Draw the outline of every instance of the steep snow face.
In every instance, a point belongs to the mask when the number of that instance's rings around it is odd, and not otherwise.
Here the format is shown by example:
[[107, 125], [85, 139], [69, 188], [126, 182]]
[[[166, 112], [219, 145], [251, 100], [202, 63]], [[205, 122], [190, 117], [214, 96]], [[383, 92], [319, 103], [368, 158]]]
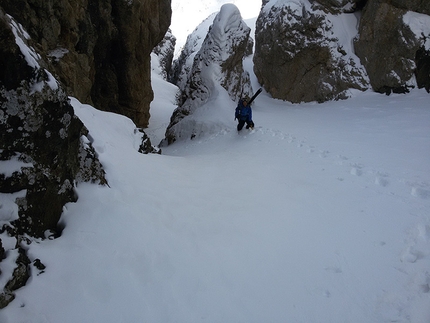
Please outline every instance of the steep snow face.
[[31, 39], [29, 35], [24, 29], [21, 24], [17, 23], [11, 15], [6, 15], [10, 22], [10, 26], [15, 37], [15, 41], [19, 48], [22, 54], [23, 54], [28, 65], [33, 68], [40, 68], [38, 61], [41, 59], [39, 54], [36, 53], [33, 48], [29, 47], [25, 42], [24, 39], [26, 40]]
[[[251, 30], [242, 19], [238, 8], [232, 4], [224, 4], [216, 16], [200, 49], [193, 59], [193, 64], [190, 72], [185, 71], [188, 76], [187, 82], [183, 90], [183, 103], [173, 114], [171, 123], [166, 132], [166, 140], [170, 143], [180, 138], [193, 138], [199, 135], [199, 123], [192, 115], [199, 108], [206, 104], [214, 94], [226, 91], [231, 100], [236, 100], [243, 95], [250, 95], [252, 91], [249, 74], [243, 70], [243, 59], [252, 47], [252, 41], [249, 36]], [[191, 46], [193, 50], [199, 42], [194, 42]], [[184, 84], [182, 78], [180, 88]]]
[[176, 84], [182, 91], [184, 91], [193, 65], [194, 59], [196, 55], [202, 46], [203, 43], [217, 13], [213, 13], [196, 27], [192, 33], [188, 35], [187, 40], [184, 46], [178, 59], [173, 62], [171, 79], [172, 83]]
[[224, 4], [215, 18], [212, 26], [200, 50], [198, 59], [201, 59], [200, 67], [209, 66], [213, 65], [213, 81], [222, 85], [227, 91], [232, 100], [236, 100], [244, 94], [249, 95], [252, 91], [249, 79], [249, 74], [243, 70], [242, 60], [247, 55], [250, 42], [250, 32], [251, 30], [242, 19], [241, 15], [237, 7], [232, 4]]
[[[236, 6], [232, 4], [227, 4], [222, 6], [220, 11], [215, 18], [213, 24], [211, 32], [208, 36], [214, 41], [217, 46], [215, 46], [217, 52], [220, 59], [223, 60], [227, 59], [229, 55], [229, 52], [224, 52], [223, 50], [226, 46], [228, 41], [231, 37], [231, 33], [228, 31], [233, 30], [242, 31], [246, 29], [244, 34], [243, 32], [241, 37], [232, 40], [234, 41], [236, 40], [240, 41], [243, 36], [250, 31], [246, 25], [242, 20], [241, 14]], [[206, 42], [206, 44], [210, 45], [210, 42]], [[209, 48], [212, 46], [208, 46]]]

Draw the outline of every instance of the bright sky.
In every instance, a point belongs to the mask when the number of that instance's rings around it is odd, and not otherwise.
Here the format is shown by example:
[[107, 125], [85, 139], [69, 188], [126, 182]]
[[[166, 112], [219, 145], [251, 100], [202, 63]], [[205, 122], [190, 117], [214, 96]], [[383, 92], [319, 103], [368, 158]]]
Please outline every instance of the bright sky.
[[177, 39], [177, 48], [182, 47], [185, 42], [188, 35], [205, 19], [211, 14], [218, 11], [223, 4], [228, 3], [234, 3], [239, 9], [243, 19], [247, 19], [257, 17], [260, 11], [262, 2], [261, 0], [210, 0], [206, 1], [196, 0], [172, 0], [172, 12], [173, 10], [171, 28], [174, 35]]

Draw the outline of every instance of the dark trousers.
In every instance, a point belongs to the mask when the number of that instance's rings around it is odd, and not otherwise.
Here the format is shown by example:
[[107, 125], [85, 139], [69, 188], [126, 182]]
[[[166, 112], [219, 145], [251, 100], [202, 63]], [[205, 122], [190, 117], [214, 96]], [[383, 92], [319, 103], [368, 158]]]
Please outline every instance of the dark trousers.
[[252, 120], [239, 120], [239, 122], [237, 126], [237, 130], [240, 131], [241, 131], [243, 127], [245, 124], [245, 123], [247, 124], [246, 129], [253, 128], [254, 126], [254, 124]]

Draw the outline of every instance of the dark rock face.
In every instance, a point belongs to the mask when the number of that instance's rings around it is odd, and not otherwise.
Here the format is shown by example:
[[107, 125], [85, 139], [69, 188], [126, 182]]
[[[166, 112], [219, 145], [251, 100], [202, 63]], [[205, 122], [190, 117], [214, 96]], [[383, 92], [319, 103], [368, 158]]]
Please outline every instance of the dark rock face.
[[[376, 91], [387, 94], [392, 92], [403, 93], [415, 86], [415, 74], [418, 87], [425, 87], [430, 78], [426, 71], [428, 71], [428, 57], [430, 46], [424, 44], [430, 40], [430, 32], [425, 30], [415, 35], [413, 24], [417, 20], [426, 19], [426, 16], [406, 11], [411, 10], [417, 12], [428, 12], [430, 4], [428, 1], [410, 1], [406, 2], [396, 1], [368, 0], [360, 22], [359, 36], [355, 43], [355, 48], [368, 73], [372, 87]], [[426, 20], [430, 22], [429, 16]]]
[[[273, 97], [290, 101], [296, 103], [310, 101], [322, 102], [327, 100], [348, 98], [348, 89], [366, 90], [370, 85], [375, 91], [388, 94], [392, 92], [403, 93], [416, 86], [428, 88], [430, 82], [428, 58], [430, 54], [430, 28], [426, 27], [430, 24], [430, 2], [419, 0], [406, 1], [396, 0], [328, 0], [310, 1], [312, 5], [285, 0], [276, 2], [263, 1], [263, 6], [256, 27], [256, 52], [254, 58], [254, 69], [259, 81]], [[346, 34], [356, 33], [355, 39], [351, 39], [345, 42], [345, 36], [338, 33], [346, 27], [339, 25], [339, 21], [350, 20], [347, 26], [352, 26], [354, 17], [359, 20], [354, 24], [359, 25], [357, 32], [350, 30]], [[343, 45], [353, 42], [353, 46]]]
[[[275, 3], [271, 8], [269, 4], [263, 7], [257, 21], [256, 30], [256, 50], [254, 58], [254, 71], [260, 83], [275, 98], [286, 100], [296, 103], [314, 101], [322, 102], [327, 100], [348, 98], [348, 89], [366, 90], [368, 86], [367, 75], [351, 48], [344, 48], [334, 32], [335, 28], [333, 22], [329, 20], [327, 14], [319, 9], [294, 2]], [[349, 15], [347, 19], [356, 19], [354, 15]], [[343, 1], [342, 4], [351, 2]]]
[[64, 203], [76, 200], [73, 188], [74, 181], [91, 181], [106, 184], [104, 173], [86, 136], [88, 132], [79, 119], [75, 116], [66, 94], [52, 75], [41, 66], [45, 65], [33, 48], [27, 44], [26, 33], [17, 22], [1, 13], [0, 18], [0, 34], [2, 41], [0, 52], [0, 63], [4, 66], [8, 66], [7, 71], [0, 74], [0, 161], [13, 160], [22, 163], [21, 171], [16, 171], [11, 174], [1, 174], [0, 193], [12, 193], [27, 189], [25, 197], [18, 200], [20, 219], [15, 222], [15, 229], [31, 235], [43, 237], [45, 231], [49, 229], [55, 231]]
[[430, 91], [430, 51], [423, 48], [421, 48], [417, 51], [416, 55], [415, 60], [417, 64], [417, 67], [415, 72], [417, 84], [419, 88], [425, 88], [429, 93]]
[[25, 252], [24, 248], [18, 248], [18, 256], [16, 262], [17, 266], [14, 271], [12, 277], [5, 286], [5, 290], [10, 291], [10, 292], [18, 289], [24, 286], [30, 277], [30, 271], [29, 269], [30, 261]]
[[410, 0], [406, 1], [402, 0], [386, 0], [384, 1], [380, 1], [391, 5], [398, 8], [425, 14], [430, 15], [430, 2], [425, 0]]
[[15, 263], [16, 265], [10, 278], [5, 285], [2, 292], [0, 294], [0, 309], [4, 308], [11, 302], [15, 299], [14, 291], [20, 288], [25, 286], [27, 282], [31, 275], [30, 265], [30, 261], [28, 257], [24, 248], [18, 247], [14, 252], [18, 253]]
[[3, 0], [1, 6], [23, 25], [37, 45], [37, 50], [44, 56], [49, 57], [50, 70], [55, 71], [68, 93], [82, 102], [92, 104], [98, 109], [120, 113], [129, 117], [139, 126], [146, 127], [149, 119], [149, 106], [153, 96], [150, 81], [150, 54], [154, 46], [158, 44], [165, 34], [170, 24], [171, 13], [170, 0], [135, 0], [131, 1], [115, 0], [45, 0], [41, 1], [19, 0]]
[[[166, 139], [169, 144], [179, 139], [191, 139], [198, 137], [200, 133], [205, 132], [206, 126], [190, 116], [198, 109], [207, 103], [213, 92], [218, 92], [217, 87], [222, 86], [233, 101], [237, 101], [241, 96], [251, 96], [252, 90], [249, 74], [243, 69], [243, 60], [249, 53], [251, 41], [249, 36], [251, 30], [242, 19], [239, 10], [232, 4], [226, 4], [221, 7], [220, 12], [216, 15], [200, 48], [192, 60], [183, 57], [184, 62], [179, 69], [179, 79], [186, 80], [185, 84], [181, 82], [178, 85], [183, 93], [183, 102], [174, 112], [166, 132]], [[188, 39], [187, 43], [191, 44], [188, 53], [195, 54], [195, 44], [199, 44], [199, 40]], [[192, 67], [188, 68], [186, 64], [192, 62]]]

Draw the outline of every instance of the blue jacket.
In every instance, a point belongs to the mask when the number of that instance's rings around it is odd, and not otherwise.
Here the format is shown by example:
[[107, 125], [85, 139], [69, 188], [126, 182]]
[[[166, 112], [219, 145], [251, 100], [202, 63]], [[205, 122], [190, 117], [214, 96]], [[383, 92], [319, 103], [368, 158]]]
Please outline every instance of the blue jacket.
[[237, 107], [235, 111], [235, 117], [240, 120], [251, 121], [252, 121], [252, 110], [250, 106], [251, 105], [248, 105], [245, 107], [242, 100], [239, 100], [238, 106]]

